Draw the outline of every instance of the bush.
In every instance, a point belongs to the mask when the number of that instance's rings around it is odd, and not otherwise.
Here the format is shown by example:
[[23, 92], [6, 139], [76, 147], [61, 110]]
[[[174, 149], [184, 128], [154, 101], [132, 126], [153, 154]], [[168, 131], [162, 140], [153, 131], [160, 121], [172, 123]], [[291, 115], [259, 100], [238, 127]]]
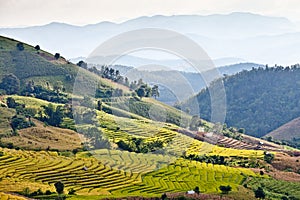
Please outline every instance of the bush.
[[254, 192], [255, 193], [255, 197], [258, 198], [264, 199], [266, 195], [262, 187], [258, 187]]
[[70, 195], [74, 195], [76, 191], [72, 188], [71, 188], [68, 193]]
[[275, 156], [274, 155], [274, 154], [268, 152], [264, 152], [264, 159], [267, 163], [271, 164]]
[[10, 95], [13, 94], [17, 94], [19, 92], [20, 88], [20, 80], [13, 74], [6, 74], [3, 78], [1, 83], [0, 85], [0, 89], [2, 89], [6, 91], [6, 94]]
[[16, 46], [19, 51], [23, 51], [24, 49], [24, 47], [23, 43], [19, 42], [18, 42]]
[[11, 121], [11, 126], [13, 130], [27, 128], [35, 125], [34, 124], [34, 123], [30, 121], [27, 121], [25, 117], [21, 116], [14, 116]]
[[54, 57], [55, 59], [59, 59], [60, 58], [60, 54], [59, 53], [55, 53]]
[[46, 190], [45, 195], [51, 195], [53, 193], [49, 190]]
[[59, 181], [54, 184], [54, 185], [58, 194], [62, 194], [64, 190], [64, 184], [61, 182]]
[[228, 185], [226, 186], [221, 185], [219, 188], [221, 190], [222, 194], [228, 194], [232, 189], [232, 187]]

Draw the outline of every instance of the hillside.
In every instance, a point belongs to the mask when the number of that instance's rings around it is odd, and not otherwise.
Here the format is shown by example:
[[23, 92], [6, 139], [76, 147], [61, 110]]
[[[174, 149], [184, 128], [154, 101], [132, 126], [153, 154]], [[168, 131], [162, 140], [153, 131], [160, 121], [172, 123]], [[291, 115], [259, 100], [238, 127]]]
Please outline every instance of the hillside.
[[[17, 47], [18, 41], [0, 36], [0, 79], [4, 77], [5, 74], [13, 74], [19, 79], [20, 83], [19, 91], [24, 95], [34, 86], [40, 86], [43, 88], [36, 88], [37, 92], [33, 92], [37, 98], [41, 98], [45, 100], [49, 100], [49, 96], [57, 101], [56, 92], [60, 90], [61, 93], [58, 99], [61, 103], [72, 102], [72, 97], [74, 97], [73, 101], [77, 101], [77, 96], [96, 96], [102, 98], [113, 97], [117, 97], [121, 94], [127, 98], [120, 98], [123, 99], [121, 103], [126, 104], [127, 101], [132, 93], [126, 86], [110, 79], [104, 78], [93, 72], [93, 68], [87, 70], [69, 62], [61, 56], [57, 59], [52, 55], [41, 50], [37, 50], [32, 46], [22, 43], [24, 50], [19, 50]], [[174, 112], [172, 108], [168, 106], [163, 106], [167, 113], [170, 109], [170, 118], [166, 120], [170, 122], [180, 119], [182, 114], [185, 121], [189, 118], [187, 115], [179, 111]], [[125, 108], [125, 112], [133, 112], [133, 114], [141, 115], [150, 118], [146, 114], [138, 113], [142, 110], [137, 109], [127, 110]], [[134, 100], [131, 103], [135, 109], [142, 101]], [[159, 102], [153, 101], [151, 104], [147, 103], [148, 111], [152, 105], [154, 106]], [[107, 100], [110, 102], [115, 100]]]
[[[50, 83], [50, 87], [53, 87], [55, 83], [59, 81], [63, 83], [63, 85], [67, 92], [72, 92], [74, 82], [78, 73], [79, 67], [69, 62], [61, 56], [57, 59], [49, 53], [42, 50], [37, 50], [32, 46], [22, 43], [24, 50], [19, 50], [16, 45], [21, 42], [12, 39], [0, 36], [0, 50], [1, 54], [0, 59], [0, 77], [3, 77], [4, 74], [12, 73], [20, 79], [21, 85], [23, 85], [30, 80], [34, 81], [36, 84], [40, 84], [45, 87], [47, 82]], [[89, 85], [92, 86], [98, 82], [101, 86], [108, 88], [112, 86], [116, 88], [120, 87], [116, 84], [108, 80], [101, 79], [92, 73], [86, 70], [81, 70], [82, 76], [82, 80], [76, 80], [83, 86]], [[125, 87], [121, 87], [123, 89]]]
[[[153, 89], [141, 81], [126, 86], [124, 77], [110, 68], [97, 69], [88, 67], [83, 63], [76, 65], [70, 63], [60, 56], [56, 56], [10, 39], [2, 38], [2, 49], [0, 68], [7, 71], [1, 71], [0, 93], [0, 184], [1, 198], [14, 198], [15, 195], [33, 199], [47, 199], [51, 200], [64, 199], [74, 200], [79, 199], [133, 198], [142, 199], [146, 198], [175, 197], [181, 199], [183, 195], [194, 198], [225, 199], [252, 199], [261, 182], [268, 186], [264, 190], [268, 198], [280, 199], [284, 196], [299, 198], [299, 168], [295, 164], [298, 160], [299, 152], [285, 149], [270, 142], [262, 144], [260, 140], [243, 135], [242, 129], [228, 128], [225, 125], [219, 133], [219, 124], [210, 123], [196, 116], [191, 116], [186, 113], [157, 101], [149, 94]], [[284, 185], [285, 189], [293, 193], [287, 195], [283, 189], [272, 191], [271, 185]], [[185, 194], [190, 189], [204, 194], [191, 196]], [[95, 95], [91, 92], [97, 82]], [[74, 76], [78, 71], [79, 75]]]
[[[159, 83], [159, 88], [160, 94], [157, 100], [170, 105], [173, 105], [178, 102], [185, 100], [187, 96], [191, 96], [205, 88], [207, 83], [204, 81], [201, 73], [180, 71], [180, 70], [163, 69], [162, 67], [157, 67], [155, 70], [155, 66], [148, 62], [149, 68], [138, 68], [130, 67], [119, 65], [114, 65], [110, 67], [120, 71], [121, 74], [128, 77], [131, 80], [137, 80], [141, 78], [148, 83]], [[253, 68], [263, 67], [261, 65], [253, 63], [240, 63], [226, 66], [222, 66], [217, 68], [221, 75], [231, 75], [235, 74], [244, 70], [250, 70]], [[209, 71], [204, 74], [209, 78]], [[100, 68], [99, 64], [97, 67]]]
[[[249, 71], [244, 71], [232, 76], [226, 76], [221, 80], [223, 81], [226, 93], [226, 102], [227, 110], [225, 122], [229, 128], [231, 126], [245, 128], [247, 134], [258, 137], [261, 137], [274, 130], [286, 123], [300, 116], [299, 101], [298, 101], [300, 94], [299, 90], [300, 70], [299, 65], [296, 65], [284, 68], [280, 66], [253, 69]], [[199, 103], [200, 114], [201, 117], [208, 120], [210, 119], [210, 100], [209, 89], [203, 90], [197, 95], [181, 105], [183, 109], [189, 107], [189, 103], [195, 97]], [[214, 88], [214, 85], [209, 86]], [[194, 114], [199, 114], [199, 113], [191, 113]]]
[[300, 118], [297, 118], [283, 125], [271, 132], [264, 136], [264, 138], [275, 141], [283, 141], [293, 145], [294, 146], [299, 148], [300, 146]]

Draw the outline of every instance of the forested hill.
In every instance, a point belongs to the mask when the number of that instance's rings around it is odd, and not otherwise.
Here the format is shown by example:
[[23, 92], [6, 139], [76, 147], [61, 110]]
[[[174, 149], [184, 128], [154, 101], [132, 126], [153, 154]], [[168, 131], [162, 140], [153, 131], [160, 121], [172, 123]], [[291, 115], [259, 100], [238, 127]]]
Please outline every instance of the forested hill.
[[[233, 76], [225, 76], [223, 80], [226, 92], [227, 110], [225, 123], [229, 126], [242, 127], [246, 129], [246, 133], [253, 136], [260, 137], [288, 122], [291, 120], [300, 116], [300, 65], [299, 64], [289, 67], [280, 67], [282, 66], [258, 68], [247, 71], [245, 70]], [[209, 90], [206, 88], [199, 93], [199, 94], [180, 105], [185, 110], [194, 97], [199, 101], [200, 113], [201, 118], [209, 120], [210, 118], [210, 101]]]

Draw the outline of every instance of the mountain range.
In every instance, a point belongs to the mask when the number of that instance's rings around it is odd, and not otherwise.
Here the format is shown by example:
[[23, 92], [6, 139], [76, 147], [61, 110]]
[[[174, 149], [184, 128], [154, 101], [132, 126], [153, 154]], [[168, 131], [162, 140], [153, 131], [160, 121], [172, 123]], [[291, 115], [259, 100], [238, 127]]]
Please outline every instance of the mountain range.
[[[58, 52], [67, 58], [74, 58], [82, 56], [88, 57], [91, 52], [104, 41], [118, 34], [133, 30], [145, 28], [159, 28], [172, 30], [181, 33], [197, 42], [208, 54], [214, 60], [218, 59], [229, 60], [229, 62], [222, 62], [221, 65], [233, 64], [232, 60], [246, 61], [267, 64], [281, 64], [285, 65], [295, 63], [300, 49], [300, 36], [298, 24], [292, 22], [285, 18], [264, 16], [250, 13], [230, 13], [232, 14], [202, 16], [198, 15], [185, 15], [163, 16], [159, 15], [148, 17], [141, 17], [120, 23], [103, 22], [82, 26], [75, 26], [67, 24], [54, 22], [46, 25], [21, 28], [0, 28], [0, 34], [5, 36], [12, 37], [31, 44], [39, 44], [42, 48], [54, 53]], [[117, 64], [131, 65], [135, 66], [141, 63], [128, 62], [128, 60]], [[154, 55], [150, 54], [143, 58], [152, 59]], [[168, 61], [167, 65], [174, 64], [174, 61]]]

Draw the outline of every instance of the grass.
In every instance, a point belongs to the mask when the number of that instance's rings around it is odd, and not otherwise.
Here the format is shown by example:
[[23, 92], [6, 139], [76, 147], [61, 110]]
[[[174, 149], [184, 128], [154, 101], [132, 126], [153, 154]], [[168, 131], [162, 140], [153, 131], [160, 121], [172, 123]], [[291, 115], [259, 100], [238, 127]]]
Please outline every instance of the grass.
[[295, 197], [296, 199], [300, 199], [300, 183], [298, 182], [291, 182], [287, 181], [277, 180], [273, 178], [265, 178], [253, 177], [247, 183], [247, 185], [251, 187], [252, 189], [256, 189], [259, 187], [263, 187], [264, 191], [266, 192], [267, 198], [274, 199], [281, 199], [282, 196], [286, 196]]
[[48, 126], [44, 126], [44, 124], [36, 120], [33, 120], [36, 126], [24, 129], [18, 131], [18, 135], [10, 137], [2, 138], [2, 143], [7, 143], [11, 142], [15, 146], [20, 147], [24, 149], [53, 149], [61, 151], [77, 149], [82, 148], [81, 144], [84, 139], [83, 136], [71, 130]]
[[52, 103], [52, 102], [47, 101], [39, 99], [32, 97], [23, 96], [15, 95], [9, 95], [5, 97], [12, 97], [17, 103], [21, 104], [25, 104], [26, 106], [26, 108], [31, 108], [40, 109], [42, 105], [43, 106], [47, 106], [50, 103], [54, 105], [54, 106], [63, 105], [63, 104]]
[[6, 107], [0, 107], [0, 136], [3, 135], [10, 135], [12, 131], [12, 129], [10, 125], [10, 120], [16, 113], [14, 109], [4, 108]]
[[183, 112], [174, 108], [159, 102], [153, 99], [149, 98], [144, 98], [140, 101], [133, 98], [123, 98], [118, 101], [108, 102], [107, 103], [108, 105], [130, 112], [155, 121], [160, 121], [175, 124], [179, 126], [186, 127], [187, 127], [192, 117]]
[[[124, 86], [102, 78], [86, 70], [84, 70], [73, 64], [68, 62], [62, 56], [59, 60], [54, 59], [54, 55], [51, 54], [42, 50], [36, 51], [34, 47], [26, 44], [24, 44], [24, 50], [22, 51], [17, 50], [16, 46], [19, 41], [0, 36], [0, 79], [4, 74], [13, 73], [20, 79], [22, 87], [28, 80], [34, 80], [38, 84], [46, 85], [45, 84], [47, 80], [52, 87], [57, 81], [62, 81], [66, 91], [72, 93], [73, 91], [75, 80], [80, 87], [77, 87], [78, 94], [85, 95], [87, 91], [90, 91], [91, 86], [99, 86], [107, 88], [121, 88], [125, 93], [129, 93], [129, 89]], [[68, 76], [72, 78], [65, 78]]]

